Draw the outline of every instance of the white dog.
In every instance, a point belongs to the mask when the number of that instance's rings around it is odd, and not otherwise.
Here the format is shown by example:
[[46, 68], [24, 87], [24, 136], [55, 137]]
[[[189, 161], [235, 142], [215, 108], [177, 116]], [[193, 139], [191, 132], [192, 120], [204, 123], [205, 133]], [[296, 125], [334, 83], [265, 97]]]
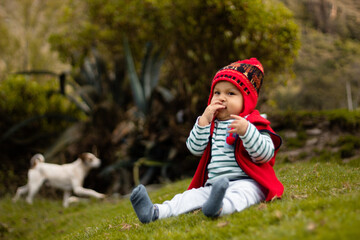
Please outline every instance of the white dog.
[[35, 154], [31, 159], [31, 167], [28, 173], [28, 183], [24, 186], [18, 188], [16, 194], [13, 199], [14, 202], [18, 200], [21, 195], [28, 193], [26, 200], [29, 204], [32, 204], [33, 198], [39, 190], [44, 182], [50, 186], [64, 190], [63, 203], [63, 207], [68, 207], [69, 203], [75, 202], [79, 199], [71, 195], [71, 192], [79, 196], [85, 196], [97, 198], [103, 198], [106, 196], [91, 189], [83, 188], [83, 182], [87, 174], [91, 168], [96, 168], [100, 166], [101, 162], [97, 157], [90, 153], [82, 153], [74, 162], [67, 164], [60, 165], [56, 164], [46, 163], [43, 154]]

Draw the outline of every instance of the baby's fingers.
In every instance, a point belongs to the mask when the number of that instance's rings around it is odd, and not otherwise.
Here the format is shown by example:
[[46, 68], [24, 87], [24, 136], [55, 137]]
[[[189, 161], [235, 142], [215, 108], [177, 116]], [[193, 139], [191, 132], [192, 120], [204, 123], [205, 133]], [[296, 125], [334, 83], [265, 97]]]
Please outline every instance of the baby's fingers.
[[213, 110], [216, 111], [221, 110], [219, 109], [223, 109], [226, 107], [224, 105], [216, 104], [215, 103], [212, 107]]
[[235, 128], [231, 128], [228, 132], [229, 133], [236, 133], [237, 135], [237, 130]]

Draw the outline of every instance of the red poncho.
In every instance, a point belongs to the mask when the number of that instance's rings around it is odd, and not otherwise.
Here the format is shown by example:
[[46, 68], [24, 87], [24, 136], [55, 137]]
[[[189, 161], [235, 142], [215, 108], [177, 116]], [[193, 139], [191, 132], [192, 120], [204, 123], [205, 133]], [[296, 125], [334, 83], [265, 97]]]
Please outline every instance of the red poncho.
[[[240, 138], [237, 139], [235, 150], [235, 157], [238, 164], [245, 173], [265, 188], [266, 201], [270, 201], [274, 198], [279, 198], [283, 195], [284, 188], [281, 182], [277, 178], [275, 173], [273, 167], [275, 163], [275, 157], [278, 150], [281, 144], [281, 138], [273, 131], [269, 125], [269, 121], [261, 117], [258, 111], [255, 111], [247, 117], [247, 120], [254, 124], [259, 131], [265, 131], [269, 133], [274, 143], [275, 148], [275, 152], [273, 158], [269, 161], [265, 163], [261, 164], [257, 164], [253, 162], [244, 147]], [[207, 166], [210, 160], [211, 156], [211, 140], [209, 143], [203, 154], [196, 171], [194, 176], [188, 189], [203, 187], [207, 179]], [[211, 129], [211, 136], [214, 128], [214, 125], [212, 122]]]

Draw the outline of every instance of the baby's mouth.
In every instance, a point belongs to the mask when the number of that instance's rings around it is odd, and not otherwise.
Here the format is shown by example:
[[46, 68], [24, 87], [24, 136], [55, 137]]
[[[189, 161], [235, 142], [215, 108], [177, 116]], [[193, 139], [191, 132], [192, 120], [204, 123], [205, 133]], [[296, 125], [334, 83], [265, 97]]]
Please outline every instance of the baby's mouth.
[[226, 110], [228, 108], [225, 106], [226, 107], [219, 110], [221, 112]]

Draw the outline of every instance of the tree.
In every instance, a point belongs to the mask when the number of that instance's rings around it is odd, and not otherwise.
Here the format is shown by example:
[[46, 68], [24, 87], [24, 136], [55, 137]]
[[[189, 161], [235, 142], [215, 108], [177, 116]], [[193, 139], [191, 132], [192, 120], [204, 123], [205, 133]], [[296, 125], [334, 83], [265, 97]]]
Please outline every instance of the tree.
[[[143, 54], [143, 47], [147, 41], [153, 42], [154, 46], [160, 46], [167, 55], [164, 65], [166, 71], [162, 76], [161, 82], [169, 88], [176, 89], [180, 96], [198, 98], [203, 101], [209, 88], [211, 78], [219, 68], [233, 61], [244, 58], [257, 57], [264, 65], [267, 76], [266, 81], [270, 83], [275, 80], [275, 74], [288, 71], [299, 48], [298, 29], [292, 18], [292, 13], [281, 4], [275, 1], [241, 1], [199, 0], [189, 1], [183, 0], [171, 1], [157, 0], [153, 1], [137, 0], [130, 1], [92, 0], [78, 6], [74, 3], [67, 8], [62, 21], [67, 22], [68, 26], [52, 36], [51, 41], [53, 48], [58, 50], [62, 57], [76, 66], [92, 45], [96, 45], [105, 56], [111, 66], [115, 60], [123, 57], [122, 36], [127, 35], [132, 46], [135, 59], [141, 59]], [[86, 13], [84, 17], [79, 17], [79, 12]], [[189, 105], [191, 100], [186, 100]]]
[[50, 51], [50, 46], [48, 42], [48, 36], [60, 26], [55, 24], [57, 23], [57, 17], [60, 12], [61, 1], [6, 0], [1, 0], [0, 11], [0, 31], [1, 35], [0, 44], [0, 79], [5, 79], [7, 74], [17, 71], [26, 70], [47, 70], [54, 71], [58, 73], [68, 68], [69, 66], [60, 62], [56, 53]]

